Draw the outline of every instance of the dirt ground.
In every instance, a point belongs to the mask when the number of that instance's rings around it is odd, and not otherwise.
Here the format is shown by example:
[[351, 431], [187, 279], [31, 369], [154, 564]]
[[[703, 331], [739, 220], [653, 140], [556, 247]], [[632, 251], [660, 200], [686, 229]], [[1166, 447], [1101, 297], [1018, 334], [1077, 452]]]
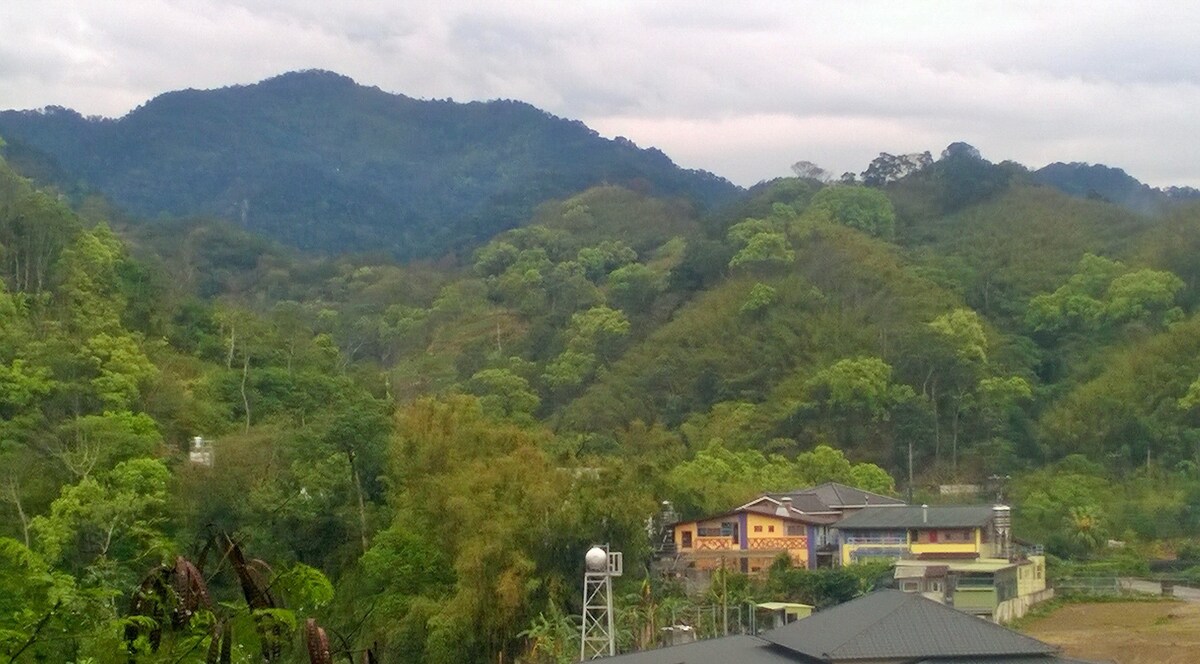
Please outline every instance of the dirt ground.
[[1200, 603], [1168, 602], [1129, 602], [1068, 605], [1043, 618], [1024, 626], [1023, 631], [1041, 640], [1063, 647], [1065, 655], [1089, 660], [1113, 662], [1120, 664], [1194, 664], [1200, 660]]

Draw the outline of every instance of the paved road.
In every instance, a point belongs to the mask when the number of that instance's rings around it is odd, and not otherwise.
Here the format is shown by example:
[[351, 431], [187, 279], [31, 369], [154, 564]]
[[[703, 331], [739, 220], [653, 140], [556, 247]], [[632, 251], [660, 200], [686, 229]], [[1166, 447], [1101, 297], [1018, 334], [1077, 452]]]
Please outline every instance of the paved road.
[[[1154, 594], [1161, 594], [1161, 585], [1159, 581], [1154, 581], [1138, 579], [1122, 579], [1122, 583], [1132, 590], [1139, 592]], [[1175, 586], [1173, 590], [1175, 598], [1190, 602], [1200, 602], [1200, 589]]]

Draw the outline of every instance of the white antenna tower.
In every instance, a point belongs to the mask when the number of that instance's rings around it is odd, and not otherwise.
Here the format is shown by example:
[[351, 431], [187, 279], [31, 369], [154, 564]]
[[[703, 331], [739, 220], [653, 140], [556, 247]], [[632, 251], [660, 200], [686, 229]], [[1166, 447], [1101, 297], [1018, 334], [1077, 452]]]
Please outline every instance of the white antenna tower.
[[607, 545], [595, 545], [585, 554], [584, 596], [580, 659], [584, 661], [615, 655], [615, 637], [612, 595], [612, 578], [623, 574], [622, 553], [609, 551]]

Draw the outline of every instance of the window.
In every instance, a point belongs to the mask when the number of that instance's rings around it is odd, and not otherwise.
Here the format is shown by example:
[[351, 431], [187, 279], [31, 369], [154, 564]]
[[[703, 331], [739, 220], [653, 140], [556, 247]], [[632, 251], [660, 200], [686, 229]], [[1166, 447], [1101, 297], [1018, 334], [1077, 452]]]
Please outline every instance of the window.
[[768, 525], [768, 532], [772, 532], [771, 533], [775, 532], [775, 527], [774, 525], [770, 525], [769, 527]]
[[681, 537], [681, 547], [686, 549], [692, 547], [692, 533], [689, 529], [688, 531], [683, 531]]
[[806, 536], [806, 528], [804, 525], [792, 524], [788, 524], [786, 531], [787, 535], [792, 537], [799, 536]]
[[904, 581], [902, 584], [902, 590], [906, 592], [915, 592], [919, 590], [919, 586], [918, 582], [914, 581]]
[[937, 581], [933, 581], [931, 584], [931, 591], [936, 592], [941, 592], [941, 583]]
[[754, 528], [754, 532], [758, 533], [762, 532], [762, 526], [760, 525], [755, 525]]

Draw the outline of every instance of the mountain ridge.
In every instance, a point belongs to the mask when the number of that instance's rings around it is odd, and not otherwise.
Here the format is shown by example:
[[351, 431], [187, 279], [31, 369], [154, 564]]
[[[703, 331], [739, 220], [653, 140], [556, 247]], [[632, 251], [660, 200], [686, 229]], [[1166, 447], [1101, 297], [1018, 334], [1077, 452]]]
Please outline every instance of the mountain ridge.
[[328, 251], [384, 249], [400, 257], [436, 255], [487, 238], [528, 218], [538, 204], [601, 184], [621, 184], [667, 196], [684, 197], [704, 209], [731, 200], [743, 190], [712, 173], [678, 168], [660, 149], [644, 149], [621, 137], [606, 140], [581, 122], [557, 117], [526, 103], [511, 100], [459, 103], [447, 100], [421, 100], [357, 84], [348, 77], [321, 69], [282, 74], [257, 83], [206, 90], [187, 89], [160, 94], [119, 118], [88, 118], [66, 108], [0, 112], [0, 134], [57, 164], [72, 185], [82, 181], [139, 217], [211, 215], [230, 219], [247, 228], [304, 249]]
[[1031, 173], [1034, 182], [1054, 187], [1072, 196], [1098, 199], [1116, 203], [1139, 212], [1150, 213], [1156, 212], [1172, 202], [1200, 200], [1200, 190], [1190, 187], [1173, 186], [1164, 188], [1152, 187], [1131, 176], [1121, 168], [1083, 162], [1053, 162]]

